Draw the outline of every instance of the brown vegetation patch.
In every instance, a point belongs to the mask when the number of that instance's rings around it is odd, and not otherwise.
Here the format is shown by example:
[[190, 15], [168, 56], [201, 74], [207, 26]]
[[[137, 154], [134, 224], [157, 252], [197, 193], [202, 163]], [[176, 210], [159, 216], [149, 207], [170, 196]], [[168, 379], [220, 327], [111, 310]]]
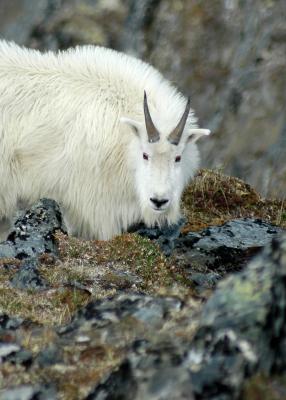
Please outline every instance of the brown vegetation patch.
[[261, 196], [249, 185], [243, 181], [237, 178], [225, 175], [217, 171], [201, 169], [192, 183], [188, 187], [183, 194], [182, 203], [184, 213], [187, 219], [187, 223], [183, 229], [184, 232], [193, 231], [199, 231], [211, 225], [220, 225], [232, 219], [248, 217], [253, 218], [260, 218], [266, 221], [286, 228], [286, 203], [282, 200], [265, 199]]

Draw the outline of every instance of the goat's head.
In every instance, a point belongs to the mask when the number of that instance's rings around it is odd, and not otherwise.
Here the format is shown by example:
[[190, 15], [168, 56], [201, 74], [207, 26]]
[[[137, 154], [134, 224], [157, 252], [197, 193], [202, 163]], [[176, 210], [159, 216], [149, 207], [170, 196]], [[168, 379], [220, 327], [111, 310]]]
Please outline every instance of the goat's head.
[[122, 122], [127, 123], [132, 129], [136, 136], [136, 140], [132, 141], [131, 153], [132, 164], [135, 171], [135, 184], [141, 208], [142, 217], [147, 224], [152, 225], [157, 222], [158, 224], [165, 222], [174, 223], [179, 218], [180, 212], [180, 200], [183, 189], [198, 167], [199, 159], [197, 147], [193, 144], [202, 136], [211, 134], [208, 129], [189, 129], [187, 126], [187, 121], [190, 109], [190, 99], [188, 99], [184, 112], [176, 126], [169, 132], [159, 132], [153, 121], [149, 110], [146, 93], [144, 93], [144, 124], [127, 118], [122, 118]]

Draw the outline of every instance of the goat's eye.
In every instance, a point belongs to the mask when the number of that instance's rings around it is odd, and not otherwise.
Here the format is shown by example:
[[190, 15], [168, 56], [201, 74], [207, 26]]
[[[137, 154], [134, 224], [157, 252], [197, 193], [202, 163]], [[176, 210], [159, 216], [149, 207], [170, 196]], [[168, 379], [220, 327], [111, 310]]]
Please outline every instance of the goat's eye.
[[175, 161], [176, 162], [180, 162], [181, 160], [181, 156], [176, 156]]
[[144, 160], [148, 160], [149, 158], [149, 157], [147, 153], [143, 153], [143, 158]]

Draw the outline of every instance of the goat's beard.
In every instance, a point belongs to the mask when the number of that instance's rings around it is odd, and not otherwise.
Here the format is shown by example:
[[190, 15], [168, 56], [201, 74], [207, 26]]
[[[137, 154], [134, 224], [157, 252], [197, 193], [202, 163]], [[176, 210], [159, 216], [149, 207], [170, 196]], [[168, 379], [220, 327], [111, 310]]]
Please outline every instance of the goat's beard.
[[150, 205], [142, 204], [141, 210], [142, 214], [142, 219], [146, 226], [151, 227], [157, 226], [161, 227], [165, 225], [171, 225], [177, 223], [181, 216], [179, 202], [173, 202], [167, 209], [160, 212], [156, 211]]

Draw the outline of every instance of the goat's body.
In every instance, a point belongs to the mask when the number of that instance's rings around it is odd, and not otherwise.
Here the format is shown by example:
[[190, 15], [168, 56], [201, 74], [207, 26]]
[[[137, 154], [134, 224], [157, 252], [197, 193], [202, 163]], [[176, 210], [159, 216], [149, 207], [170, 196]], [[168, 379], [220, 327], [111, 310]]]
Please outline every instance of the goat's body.
[[[142, 120], [142, 91], [147, 90], [151, 109], [159, 127], [166, 130], [173, 127], [184, 109], [184, 98], [152, 67], [138, 60], [105, 48], [86, 46], [57, 54], [51, 53], [44, 54], [1, 41], [0, 46], [0, 219], [11, 216], [17, 208], [19, 203], [30, 204], [42, 197], [52, 197], [62, 206], [69, 231], [86, 238], [108, 239], [144, 218], [138, 204], [132, 167], [132, 157], [130, 153], [130, 134], [120, 123], [120, 118], [125, 115]], [[188, 167], [195, 169], [198, 156], [194, 145], [194, 159]], [[191, 115], [188, 123], [196, 125]]]

